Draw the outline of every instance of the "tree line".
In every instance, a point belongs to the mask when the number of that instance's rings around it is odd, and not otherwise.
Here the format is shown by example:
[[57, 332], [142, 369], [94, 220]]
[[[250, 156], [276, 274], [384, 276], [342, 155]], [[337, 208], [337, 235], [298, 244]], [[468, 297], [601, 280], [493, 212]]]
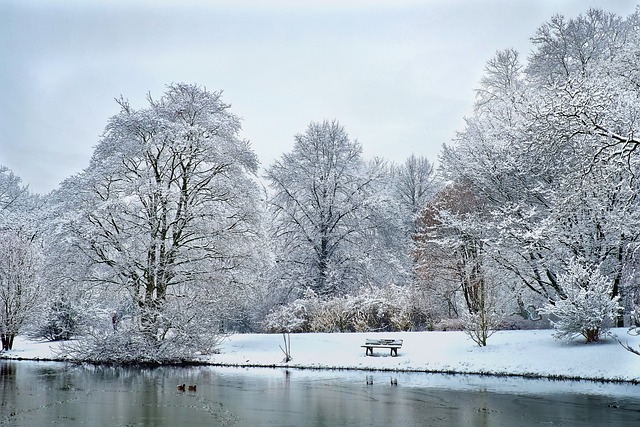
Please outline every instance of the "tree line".
[[145, 108], [134, 109], [125, 99], [117, 99], [121, 112], [111, 117], [87, 167], [48, 195], [32, 194], [8, 168], [0, 167], [0, 333], [4, 350], [10, 349], [18, 332], [56, 340], [82, 336], [64, 347], [68, 354], [87, 360], [144, 361], [182, 360], [215, 350], [221, 333], [235, 331], [305, 331], [465, 329], [476, 343], [484, 346], [493, 330], [502, 327], [530, 327], [543, 316], [555, 323], [559, 337], [584, 336], [587, 341], [597, 341], [608, 324], [630, 325], [640, 301], [635, 269], [639, 230], [637, 137], [640, 78], [640, 11], [625, 18], [596, 9], [572, 19], [555, 16], [532, 36], [532, 52], [524, 63], [514, 49], [499, 51], [488, 61], [476, 94], [475, 109], [452, 142], [443, 146], [438, 171], [427, 158], [413, 155], [398, 165], [383, 159], [364, 159], [362, 147], [337, 120], [314, 122], [294, 138], [294, 147], [262, 171], [249, 142], [241, 138], [241, 124], [220, 95], [193, 84], [171, 84], [158, 100], [149, 96]]

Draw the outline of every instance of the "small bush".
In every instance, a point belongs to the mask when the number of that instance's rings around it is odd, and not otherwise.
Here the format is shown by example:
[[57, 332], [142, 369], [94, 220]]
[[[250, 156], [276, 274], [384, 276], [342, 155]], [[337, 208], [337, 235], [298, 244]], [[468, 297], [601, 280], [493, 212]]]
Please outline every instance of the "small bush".
[[463, 319], [459, 318], [454, 318], [450, 319], [443, 319], [434, 324], [434, 330], [439, 331], [463, 331], [465, 327]]
[[543, 314], [554, 316], [557, 320], [550, 320], [556, 330], [555, 337], [559, 339], [572, 339], [577, 336], [582, 335], [589, 342], [596, 342], [606, 330], [609, 324], [614, 322], [620, 309], [618, 296], [611, 298], [612, 285], [609, 279], [600, 273], [598, 268], [589, 268], [574, 260], [570, 265], [567, 273], [560, 276], [558, 282], [566, 294], [565, 298], [547, 304], [539, 311]]
[[285, 305], [280, 306], [272, 310], [266, 317], [263, 323], [263, 327], [267, 332], [274, 333], [294, 333], [311, 332], [311, 318], [317, 304], [318, 300], [313, 291], [308, 290], [303, 297]]
[[81, 315], [71, 302], [63, 298], [56, 300], [52, 303], [43, 319], [38, 323], [30, 334], [31, 338], [43, 338], [51, 341], [68, 340], [79, 332], [81, 321]]
[[550, 325], [549, 321], [545, 319], [536, 320], [526, 319], [519, 315], [512, 315], [508, 316], [504, 316], [499, 322], [497, 328], [499, 330], [525, 330], [544, 329], [548, 329]]

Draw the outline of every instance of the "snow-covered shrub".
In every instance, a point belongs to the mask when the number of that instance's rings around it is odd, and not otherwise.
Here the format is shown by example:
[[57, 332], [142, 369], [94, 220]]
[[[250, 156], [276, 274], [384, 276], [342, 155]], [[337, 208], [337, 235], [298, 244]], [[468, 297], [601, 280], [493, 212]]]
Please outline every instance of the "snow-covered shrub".
[[410, 290], [410, 288], [392, 285], [380, 290], [385, 300], [389, 302], [387, 308], [388, 312], [387, 316], [391, 330], [402, 331], [407, 331], [412, 329], [412, 300]]
[[200, 306], [196, 306], [187, 298], [176, 299], [154, 314], [154, 324], [158, 326], [153, 334], [142, 328], [143, 320], [139, 307], [128, 303], [127, 299], [118, 299], [113, 295], [109, 305], [103, 303], [105, 294], [98, 292], [93, 296], [86, 295], [85, 301], [89, 300], [83, 313], [82, 331], [73, 340], [64, 342], [61, 346], [61, 355], [75, 360], [100, 363], [176, 363], [193, 360], [200, 355], [215, 353], [223, 336], [220, 331], [220, 325], [213, 306], [206, 307], [204, 300]]
[[272, 310], [266, 317], [262, 327], [269, 332], [357, 332], [380, 331], [402, 331], [423, 329], [432, 322], [430, 317], [419, 304], [420, 299], [412, 288], [391, 285], [383, 288], [369, 288], [361, 289], [357, 294], [321, 300], [311, 291], [307, 291], [304, 297]]
[[[164, 363], [178, 363], [192, 360], [195, 355], [192, 346], [186, 346], [184, 340], [151, 340], [148, 335], [141, 333], [138, 329], [123, 328], [109, 333], [95, 333], [80, 340], [67, 341], [61, 347], [62, 354], [70, 359], [96, 363], [144, 364], [149, 363], [157, 364]], [[207, 343], [209, 347], [219, 345], [221, 340], [220, 336], [212, 335]]]
[[163, 356], [159, 358], [159, 348], [148, 341], [148, 336], [139, 333], [135, 330], [123, 329], [118, 332], [103, 334], [94, 334], [86, 336], [79, 340], [67, 342], [61, 346], [62, 353], [67, 357], [74, 360], [97, 363], [155, 363], [172, 361]]
[[449, 319], [443, 319], [434, 324], [433, 329], [437, 331], [463, 331], [465, 327], [463, 319], [459, 318], [451, 318]]
[[81, 316], [77, 308], [67, 299], [62, 297], [55, 300], [51, 303], [41, 321], [35, 327], [33, 331], [30, 335], [33, 338], [43, 338], [52, 341], [67, 340], [78, 333], [82, 321]]
[[377, 290], [374, 290], [369, 293], [361, 293], [353, 297], [348, 298], [346, 306], [347, 315], [350, 321], [352, 330], [356, 332], [379, 331], [387, 331], [391, 329], [390, 324], [390, 312], [392, 309], [392, 304], [383, 298]]
[[[141, 331], [137, 324], [138, 317], [130, 318], [126, 317], [114, 328], [110, 319], [106, 319], [109, 313], [103, 313], [104, 322], [95, 323], [81, 336], [76, 339], [64, 342], [61, 346], [61, 355], [73, 360], [98, 363], [116, 363], [127, 364], [150, 363], [177, 363], [194, 360], [198, 355], [211, 354], [216, 352], [222, 338], [214, 324], [199, 320], [196, 325], [161, 330], [160, 335], [155, 338]], [[162, 319], [168, 325], [172, 319]], [[195, 320], [203, 317], [195, 315]]]
[[[620, 308], [618, 301], [619, 297], [612, 297], [612, 282], [600, 272], [598, 268], [589, 268], [576, 261], [572, 261], [569, 265], [567, 272], [558, 278], [558, 282], [567, 297], [547, 304], [539, 310], [543, 314], [553, 316], [550, 320], [556, 331], [554, 336], [559, 339], [572, 339], [580, 334], [589, 342], [598, 341], [603, 332], [606, 332], [607, 324], [615, 320]], [[558, 320], [553, 319], [554, 315]]]
[[299, 303], [300, 300], [296, 300], [296, 302], [278, 307], [268, 314], [263, 323], [263, 326], [266, 331], [271, 333], [290, 332], [306, 332], [308, 323], [307, 313], [304, 305]]
[[488, 308], [472, 313], [465, 313], [462, 318], [465, 333], [479, 346], [486, 346], [488, 338], [495, 333], [502, 319], [503, 315], [492, 308]]
[[404, 331], [422, 328], [429, 323], [429, 316], [417, 304], [418, 299], [411, 287], [390, 285], [383, 288], [363, 289], [357, 295], [348, 297], [345, 306], [348, 322], [350, 329], [357, 332], [374, 331]]
[[346, 332], [350, 330], [348, 313], [346, 309], [347, 305], [347, 298], [336, 297], [325, 301], [319, 301], [315, 308], [310, 320], [310, 329], [315, 332]]
[[518, 314], [514, 315], [504, 316], [499, 322], [497, 329], [500, 330], [523, 330], [546, 329], [550, 328], [550, 324], [547, 319], [532, 320], [528, 318], [524, 318]]
[[302, 297], [288, 304], [280, 306], [271, 311], [266, 317], [263, 323], [263, 328], [268, 332], [275, 333], [290, 332], [288, 333], [310, 332], [310, 320], [313, 312], [318, 304], [318, 300], [314, 292], [309, 288]]

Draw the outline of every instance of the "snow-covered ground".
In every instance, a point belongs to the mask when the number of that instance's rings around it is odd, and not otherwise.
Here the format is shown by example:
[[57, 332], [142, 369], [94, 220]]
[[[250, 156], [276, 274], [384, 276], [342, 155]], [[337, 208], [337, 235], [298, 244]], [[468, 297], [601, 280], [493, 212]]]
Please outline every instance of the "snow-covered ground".
[[[625, 350], [616, 340], [609, 338], [602, 342], [588, 345], [577, 339], [573, 342], [558, 341], [553, 338], [551, 330], [530, 330], [526, 331], [500, 331], [490, 337], [487, 348], [477, 347], [463, 332], [433, 332], [298, 334], [291, 334], [291, 354], [293, 359], [288, 366], [303, 368], [356, 369], [406, 371], [421, 371], [533, 376], [556, 378], [629, 381], [640, 382], [640, 357]], [[220, 354], [204, 357], [202, 362], [235, 366], [287, 366], [283, 362], [284, 355], [279, 346], [284, 346], [282, 334], [238, 334], [226, 338], [220, 347]], [[44, 359], [56, 359], [57, 343], [35, 342], [18, 337], [11, 352], [0, 354], [1, 358]], [[365, 350], [361, 346], [367, 338], [390, 338], [403, 340], [403, 345], [397, 357], [391, 357], [388, 349], [374, 349], [374, 356], [365, 356]], [[640, 344], [640, 337], [628, 335], [625, 328], [611, 330], [623, 343], [627, 342], [636, 349]]]

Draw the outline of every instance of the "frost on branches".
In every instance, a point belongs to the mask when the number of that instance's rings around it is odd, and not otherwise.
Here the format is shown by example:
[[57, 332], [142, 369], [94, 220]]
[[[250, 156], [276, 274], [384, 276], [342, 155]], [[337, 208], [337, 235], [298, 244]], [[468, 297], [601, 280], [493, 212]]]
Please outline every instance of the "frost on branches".
[[[566, 297], [553, 302], [549, 302], [541, 309], [541, 313], [552, 316], [551, 322], [556, 330], [555, 337], [559, 339], [572, 339], [581, 334], [589, 342], [597, 342], [606, 330], [608, 323], [613, 322], [621, 308], [618, 296], [612, 297], [612, 282], [600, 272], [598, 268], [591, 268], [574, 260], [569, 265], [567, 272], [559, 277], [560, 284], [566, 293]], [[554, 315], [558, 320], [553, 320]]]
[[310, 289], [306, 290], [302, 298], [276, 308], [267, 315], [263, 324], [264, 331], [272, 333], [337, 332], [402, 331], [424, 330], [434, 323], [424, 305], [424, 299], [417, 288], [406, 286], [390, 285], [384, 288], [362, 288], [354, 295], [347, 295], [343, 297], [321, 298]]
[[[210, 92], [195, 85], [173, 84], [158, 101], [149, 97], [147, 108], [136, 110], [120, 99], [121, 112], [111, 118], [92, 158], [90, 166], [82, 174], [63, 183], [61, 191], [69, 194], [68, 211], [79, 211], [68, 226], [87, 266], [82, 280], [95, 295], [96, 307], [93, 311], [105, 313], [91, 332], [94, 345], [77, 351], [84, 359], [130, 361], [172, 361], [190, 357], [197, 352], [210, 351], [222, 326], [223, 314], [237, 303], [236, 293], [250, 286], [258, 275], [259, 193], [255, 178], [257, 159], [248, 142], [239, 138], [240, 120], [228, 111], [229, 106], [221, 101], [221, 92]], [[112, 327], [110, 313], [122, 305], [132, 307]]]
[[39, 277], [41, 273], [42, 257], [32, 239], [16, 232], [0, 231], [0, 282], [0, 340], [2, 344], [2, 351], [12, 350], [14, 339], [23, 329], [28, 322], [41, 297], [41, 288]]

